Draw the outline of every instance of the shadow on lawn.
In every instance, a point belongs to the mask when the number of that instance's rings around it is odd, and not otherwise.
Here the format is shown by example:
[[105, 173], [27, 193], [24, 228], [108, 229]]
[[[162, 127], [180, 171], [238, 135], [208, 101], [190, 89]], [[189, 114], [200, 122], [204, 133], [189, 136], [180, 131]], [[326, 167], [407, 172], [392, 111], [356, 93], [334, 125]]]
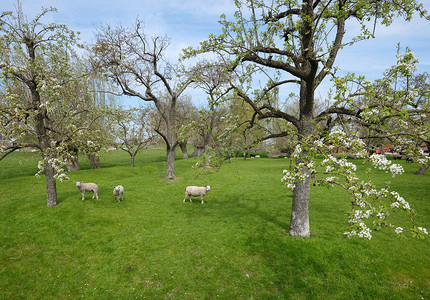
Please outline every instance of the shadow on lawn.
[[271, 223], [277, 227], [287, 232], [289, 225], [284, 221], [280, 220], [280, 216], [275, 216], [261, 209], [260, 210], [261, 205], [259, 201], [254, 201], [256, 202], [249, 202], [254, 204], [255, 205], [250, 205], [247, 203], [239, 202], [237, 205], [241, 210], [247, 212], [247, 215], [258, 217], [263, 222], [267, 222]]

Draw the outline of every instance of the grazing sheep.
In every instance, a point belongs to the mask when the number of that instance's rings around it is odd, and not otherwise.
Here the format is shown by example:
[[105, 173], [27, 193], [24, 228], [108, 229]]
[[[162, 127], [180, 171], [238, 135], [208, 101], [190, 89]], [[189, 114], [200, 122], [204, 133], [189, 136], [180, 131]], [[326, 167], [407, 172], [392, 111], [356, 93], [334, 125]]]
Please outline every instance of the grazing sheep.
[[85, 183], [82, 181], [74, 181], [74, 182], [78, 188], [78, 189], [82, 194], [82, 200], [86, 199], [84, 197], [85, 192], [93, 192], [93, 196], [92, 198], [93, 200], [95, 196], [98, 201], [98, 193], [97, 195], [98, 188], [97, 184], [93, 183]]
[[120, 202], [120, 199], [121, 197], [123, 201], [124, 199], [124, 187], [120, 185], [119, 185], [115, 187], [114, 186], [113, 195], [114, 195], [116, 200], [118, 201], [116, 202]]
[[210, 192], [211, 186], [200, 187], [194, 186], [187, 186], [185, 190], [185, 197], [183, 201], [184, 202], [185, 202], [187, 197], [189, 197], [190, 202], [192, 202], [191, 197], [192, 196], [201, 196], [201, 202], [203, 205], [204, 201], [204, 197], [209, 190]]

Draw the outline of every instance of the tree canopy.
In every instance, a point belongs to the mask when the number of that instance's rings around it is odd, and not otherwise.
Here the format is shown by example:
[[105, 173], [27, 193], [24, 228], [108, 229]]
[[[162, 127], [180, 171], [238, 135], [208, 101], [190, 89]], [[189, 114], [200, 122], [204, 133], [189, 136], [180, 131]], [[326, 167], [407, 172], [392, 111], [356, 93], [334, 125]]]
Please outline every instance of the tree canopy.
[[[427, 13], [418, 1], [319, 0], [287, 1], [235, 0], [237, 9], [233, 21], [222, 15], [220, 22], [223, 32], [219, 35], [210, 35], [207, 40], [202, 42], [198, 49], [189, 48], [185, 50], [185, 58], [208, 52], [214, 53], [237, 74], [238, 81], [232, 82], [236, 94], [253, 108], [258, 119], [282, 119], [292, 125], [299, 144], [296, 149], [294, 172], [288, 172], [293, 191], [293, 198], [290, 228], [290, 234], [294, 236], [310, 236], [309, 219], [309, 199], [311, 178], [314, 171], [312, 149], [305, 145], [319, 141], [316, 145], [324, 146], [324, 142], [329, 142], [328, 134], [332, 119], [340, 115], [345, 115], [358, 118], [364, 117], [359, 110], [347, 107], [348, 98], [340, 99], [323, 111], [316, 113], [315, 90], [325, 78], [333, 76], [336, 70], [335, 63], [338, 54], [343, 48], [376, 36], [378, 25], [389, 26], [395, 18], [402, 18], [409, 22], [415, 14], [428, 18]], [[291, 101], [297, 99], [299, 110], [298, 116], [282, 110], [274, 99], [278, 98], [280, 88], [286, 85], [293, 86], [293, 91], [298, 91], [298, 98], [289, 97]], [[359, 30], [352, 35], [346, 35], [346, 30], [355, 23], [359, 25]], [[326, 130], [316, 125], [325, 123]], [[367, 230], [363, 227], [355, 233]], [[337, 162], [338, 167], [343, 162]]]

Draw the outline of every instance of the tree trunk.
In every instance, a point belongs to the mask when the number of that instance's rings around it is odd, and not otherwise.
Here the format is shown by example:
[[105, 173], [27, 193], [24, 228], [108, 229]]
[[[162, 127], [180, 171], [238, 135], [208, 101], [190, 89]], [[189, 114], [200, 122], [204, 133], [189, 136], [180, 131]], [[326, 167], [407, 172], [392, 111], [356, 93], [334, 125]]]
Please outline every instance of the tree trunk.
[[175, 163], [175, 148], [173, 147], [167, 146], [167, 168], [165, 178], [174, 178], [176, 177], [174, 173]]
[[[40, 108], [35, 118], [36, 122], [36, 132], [41, 149], [42, 157], [45, 161], [45, 167], [44, 165], [46, 183], [47, 197], [47, 207], [57, 206], [58, 202], [56, 188], [56, 180], [54, 177], [55, 171], [51, 163], [47, 161], [49, 157], [46, 156], [47, 150], [52, 143], [53, 140], [50, 137], [47, 130], [49, 122], [46, 109]], [[36, 108], [41, 104], [40, 95], [34, 82], [32, 82], [28, 85], [31, 92], [32, 97], [32, 101]]]
[[205, 149], [203, 145], [203, 147], [201, 146], [195, 146], [194, 157], [198, 157], [202, 155], [204, 153], [204, 149]]
[[[310, 178], [310, 173], [306, 165], [301, 171], [307, 177], [302, 181], [298, 181], [295, 183], [295, 187], [293, 191], [293, 196], [291, 218], [289, 231], [292, 236], [306, 237], [310, 237], [309, 214], [309, 208], [310, 186], [311, 181]], [[300, 141], [307, 138], [314, 133], [313, 117], [314, 101], [314, 81], [306, 82], [302, 80], [300, 88], [300, 118], [298, 132], [298, 140]]]
[[187, 148], [187, 143], [185, 142], [183, 142], [179, 144], [180, 147], [183, 155], [183, 159], [188, 159]]
[[87, 154], [88, 158], [89, 158], [90, 164], [91, 169], [97, 169], [101, 168], [101, 166], [98, 156], [97, 156], [94, 154]]
[[380, 147], [380, 153], [381, 155], [385, 155], [385, 147], [383, 143], [382, 143]]
[[[427, 165], [422, 166], [416, 171], [415, 175], [424, 175], [427, 170], [430, 166], [430, 160]], [[430, 141], [426, 141], [425, 144], [427, 148], [427, 150], [430, 150]]]
[[56, 180], [54, 177], [55, 173], [54, 169], [50, 163], [46, 163], [45, 168], [46, 187], [47, 191], [47, 207], [50, 207], [55, 206], [58, 204], [56, 188]]
[[[308, 237], [310, 236], [309, 215], [309, 209], [310, 183], [310, 178], [308, 178], [303, 181], [296, 182], [295, 187], [293, 191], [293, 198], [291, 218], [289, 231], [292, 236]], [[303, 170], [305, 174], [308, 174], [307, 170]]]
[[130, 159], [130, 167], [134, 167], [135, 155], [136, 154], [130, 154], [131, 158]]
[[430, 161], [428, 164], [420, 167], [415, 173], [415, 175], [424, 175], [427, 170], [430, 166]]
[[243, 155], [243, 160], [246, 160], [248, 157], [248, 151], [245, 151]]
[[73, 153], [73, 157], [71, 162], [68, 164], [67, 165], [67, 170], [70, 172], [80, 170], [80, 167], [78, 159], [78, 153]]

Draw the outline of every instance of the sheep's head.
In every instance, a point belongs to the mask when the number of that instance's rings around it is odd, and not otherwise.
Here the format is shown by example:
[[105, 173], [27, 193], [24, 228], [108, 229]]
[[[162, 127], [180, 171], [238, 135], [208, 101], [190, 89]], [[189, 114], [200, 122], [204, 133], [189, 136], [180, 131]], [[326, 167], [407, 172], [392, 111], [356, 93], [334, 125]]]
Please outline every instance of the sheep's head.
[[209, 191], [210, 191], [211, 187], [212, 186], [206, 186], [206, 190]]
[[82, 186], [81, 185], [82, 182], [83, 184], [83, 181], [73, 181], [76, 185], [78, 187]]

